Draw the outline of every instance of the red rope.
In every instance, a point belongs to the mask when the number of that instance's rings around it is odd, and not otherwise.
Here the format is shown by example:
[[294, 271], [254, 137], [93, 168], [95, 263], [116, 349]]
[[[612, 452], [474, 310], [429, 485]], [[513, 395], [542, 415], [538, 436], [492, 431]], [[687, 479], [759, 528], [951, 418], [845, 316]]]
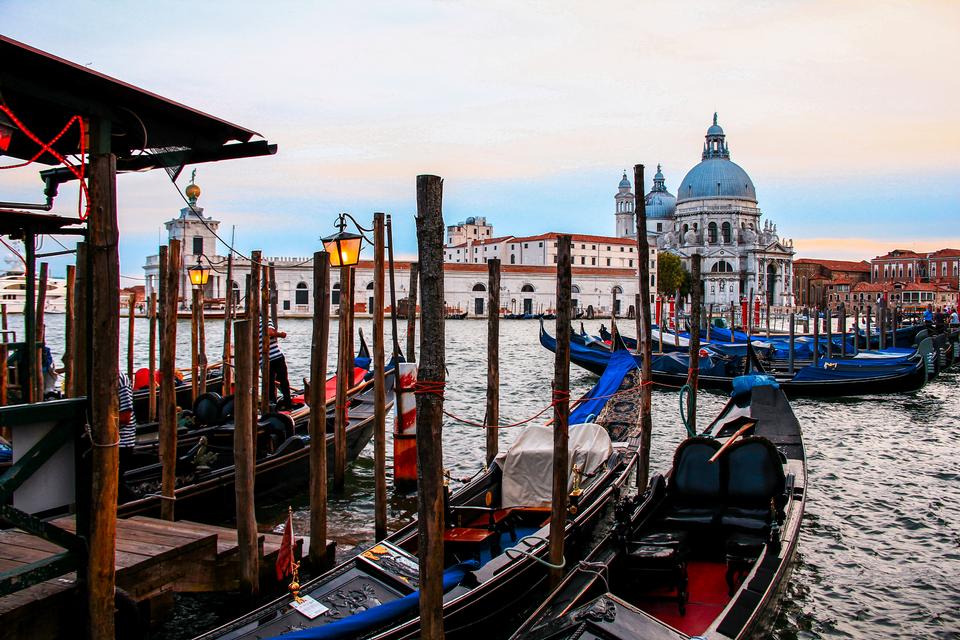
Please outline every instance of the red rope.
[[[57, 135], [50, 142], [45, 143], [22, 122], [8, 106], [0, 103], [0, 110], [7, 115], [24, 134], [40, 147], [39, 151], [29, 159], [21, 163], [10, 165], [0, 166], [0, 170], [17, 168], [29, 165], [37, 160], [45, 153], [49, 153], [68, 169], [80, 181], [80, 188], [84, 199], [85, 207], [81, 213], [78, 203], [78, 213], [81, 220], [86, 220], [89, 214], [90, 206], [88, 188], [85, 181], [85, 164], [82, 159], [86, 153], [86, 133], [84, 121], [79, 115], [74, 115]], [[78, 123], [79, 133], [79, 144], [81, 161], [79, 169], [70, 162], [52, 147], [70, 128], [74, 122]]]
[[445, 381], [433, 381], [417, 380], [413, 386], [413, 391], [415, 395], [434, 395], [442, 399], [444, 394], [445, 385]]

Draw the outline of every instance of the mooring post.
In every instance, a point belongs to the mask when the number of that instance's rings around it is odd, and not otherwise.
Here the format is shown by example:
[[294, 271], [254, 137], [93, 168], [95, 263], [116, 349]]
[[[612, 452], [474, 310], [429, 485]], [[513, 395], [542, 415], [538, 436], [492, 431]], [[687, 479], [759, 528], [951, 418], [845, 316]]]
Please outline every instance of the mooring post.
[[[247, 281], [247, 317], [251, 323], [250, 339], [252, 353], [257, 354], [261, 352], [261, 340], [258, 332], [261, 319], [260, 300], [261, 272], [260, 268], [262, 255], [260, 250], [251, 251], [249, 277]], [[255, 366], [252, 373], [253, 379], [251, 383], [252, 392], [251, 417], [251, 428], [253, 432], [253, 442], [255, 456], [258, 446], [256, 432], [258, 428], [260, 399], [259, 366]], [[265, 325], [262, 331], [266, 331]]]
[[160, 328], [161, 337], [159, 411], [159, 446], [162, 465], [161, 500], [161, 518], [174, 521], [174, 495], [176, 479], [177, 427], [176, 392], [175, 382], [176, 360], [177, 307], [181, 265], [180, 240], [170, 239], [169, 247], [160, 247], [161, 288], [160, 293], [162, 310]]
[[831, 313], [829, 305], [825, 305], [825, 314], [826, 320], [825, 325], [827, 358], [832, 358], [833, 356], [832, 328]]
[[[255, 513], [255, 435], [256, 423], [251, 424], [257, 410], [253, 404], [255, 371], [259, 352], [252, 347], [260, 342], [255, 339], [257, 320], [238, 320], [234, 325], [236, 364], [235, 420], [233, 449], [236, 478], [236, 497], [235, 501], [239, 555], [239, 579], [241, 592], [248, 596], [253, 596], [259, 593], [258, 534]], [[312, 447], [325, 451], [321, 441]], [[325, 537], [315, 542], [325, 548]]]
[[270, 271], [267, 264], [261, 264], [260, 316], [260, 325], [262, 329], [259, 340], [261, 387], [260, 408], [260, 416], [265, 415], [270, 412], [270, 405], [271, 397], [277, 392], [272, 386], [269, 355], [270, 345], [269, 325], [271, 321], [270, 314]]
[[443, 539], [445, 490], [443, 478], [442, 431], [445, 372], [444, 282], [443, 259], [442, 179], [438, 176], [418, 175], [417, 180], [417, 216], [416, 220], [421, 288], [421, 324], [419, 378], [417, 385], [417, 428], [416, 433], [418, 468], [418, 550], [419, 557], [421, 637], [433, 640], [444, 639], [442, 578], [444, 553]]
[[706, 340], [708, 343], [711, 342], [711, 333], [713, 314], [713, 303], [710, 303], [707, 308], [706, 321]]
[[314, 252], [313, 268], [314, 280], [313, 300], [314, 304], [312, 329], [309, 402], [310, 412], [308, 425], [310, 440], [315, 445], [310, 447], [310, 530], [311, 542], [309, 550], [310, 564], [318, 571], [324, 569], [331, 563], [327, 556], [327, 458], [326, 435], [327, 418], [326, 377], [329, 335], [330, 281], [330, 266], [328, 254], [324, 251]]
[[882, 301], [878, 306], [877, 311], [878, 328], [879, 350], [885, 350], [886, 346], [887, 318], [886, 305]]
[[[119, 283], [120, 278], [118, 244], [119, 239], [116, 192], [116, 157], [109, 152], [109, 126], [94, 120], [91, 132], [92, 147], [89, 162], [90, 213], [88, 227], [91, 258], [91, 280], [99, 284], [93, 288], [92, 311], [92, 330], [96, 338], [90, 346], [92, 367], [102, 382], [90, 388], [92, 462], [91, 499], [89, 519], [90, 534], [87, 573], [88, 609], [91, 639], [114, 639], [116, 526], [119, 452]], [[32, 340], [35, 336], [27, 335], [26, 340]]]
[[897, 332], [899, 321], [899, 311], [898, 307], [895, 303], [891, 310], [891, 323], [890, 321], [891, 329], [891, 347], [896, 348], [897, 344]]
[[136, 293], [130, 293], [128, 297], [128, 321], [127, 350], [127, 374], [129, 379], [133, 384], [134, 366], [134, 346], [135, 324]]
[[338, 312], [338, 356], [334, 430], [334, 489], [339, 492], [343, 490], [345, 481], [347, 402], [347, 393], [352, 383], [353, 371], [353, 355], [349, 351], [348, 333], [350, 332], [349, 323], [349, 309], [352, 298], [349, 292], [351, 281], [349, 266], [340, 266], [340, 296]]
[[770, 339], [771, 332], [770, 317], [770, 313], [771, 307], [769, 297], [765, 297], [765, 330], [766, 338]]
[[274, 262], [271, 261], [268, 266], [269, 292], [269, 301], [270, 317], [275, 329], [279, 330], [278, 307], [278, 290], [275, 277], [276, 269]]
[[195, 403], [199, 393], [199, 380], [198, 369], [199, 365], [198, 328], [198, 319], [199, 291], [196, 287], [191, 290], [191, 395], [191, 400]]
[[417, 262], [410, 262], [409, 287], [406, 308], [406, 318], [407, 322], [406, 327], [407, 344], [406, 361], [412, 363], [416, 362], [416, 344], [415, 340], [417, 311], [417, 302], [418, 298], [417, 294], [419, 266]]
[[847, 332], [846, 313], [845, 304], [841, 302], [838, 309], [839, 319], [839, 329], [841, 336], [841, 357], [847, 357]]
[[860, 349], [859, 322], [859, 306], [855, 305], [854, 307], [853, 342], [854, 354], [858, 353]]
[[69, 397], [72, 389], [73, 366], [75, 343], [75, 317], [74, 313], [75, 299], [75, 290], [76, 269], [75, 265], [67, 265], [66, 270], [65, 329], [64, 335], [65, 345], [63, 358], [64, 372], [62, 387], [65, 396]]
[[157, 292], [151, 292], [149, 299], [148, 314], [149, 314], [148, 357], [149, 382], [148, 391], [148, 422], [154, 422], [157, 418], [157, 384], [156, 380], [157, 362]]
[[[638, 336], [641, 359], [641, 380], [640, 449], [637, 476], [637, 486], [642, 490], [646, 488], [648, 480], [652, 421], [651, 405], [652, 399], [652, 357], [650, 303], [650, 251], [647, 233], [647, 223], [644, 198], [637, 198], [636, 219], [638, 262], [638, 275], [639, 293], [642, 299], [639, 311], [642, 315], [641, 330]], [[642, 193], [644, 182], [644, 165], [638, 163], [634, 168], [634, 183], [637, 193]], [[663, 335], [661, 326], [660, 333], [661, 350]]]
[[39, 285], [37, 293], [35, 316], [35, 337], [36, 367], [34, 377], [35, 392], [33, 397], [37, 401], [42, 401], [44, 397], [43, 348], [45, 341], [45, 307], [48, 279], [48, 263], [42, 261], [40, 265], [39, 278]]
[[233, 286], [233, 251], [232, 246], [228, 251], [225, 290], [225, 307], [223, 336], [222, 363], [221, 367], [222, 375], [222, 393], [224, 397], [233, 393], [232, 388], [232, 359], [231, 355], [232, 335], [232, 326], [236, 301]]
[[[820, 324], [817, 317], [813, 324], [813, 349], [814, 353], [813, 358], [813, 362], [816, 366], [820, 356], [819, 351], [819, 328]], [[819, 306], [813, 308], [814, 313], [819, 314]]]
[[[570, 309], [572, 284], [571, 273], [571, 235], [560, 235], [557, 239], [557, 277], [556, 300], [557, 304], [555, 361], [553, 387], [553, 423], [554, 441], [553, 464], [552, 504], [549, 534], [550, 563], [561, 566], [564, 562], [564, 540], [569, 498], [568, 430], [569, 426], [569, 376], [571, 317]], [[551, 569], [551, 583], [555, 586], [563, 576], [563, 569]], [[639, 257], [641, 263], [646, 257], [642, 253]], [[611, 324], [615, 324], [612, 313]]]
[[871, 306], [868, 302], [865, 307], [865, 311], [864, 315], [865, 319], [865, 349], [869, 350], [872, 348], [871, 337]]
[[73, 327], [73, 344], [70, 368], [71, 373], [69, 395], [75, 398], [86, 396], [89, 384], [89, 321], [88, 312], [92, 290], [89, 274], [89, 255], [87, 242], [78, 242], [76, 246], [76, 272], [74, 288], [73, 308], [74, 312]]
[[689, 335], [689, 361], [688, 380], [689, 390], [687, 398], [687, 427], [695, 433], [697, 432], [697, 395], [699, 372], [699, 352], [700, 346], [699, 335], [701, 290], [701, 264], [702, 256], [695, 252], [691, 257], [691, 329]]
[[735, 342], [736, 313], [735, 306], [734, 302], [730, 302], [730, 341], [731, 343]]
[[790, 312], [789, 317], [789, 351], [788, 370], [788, 374], [792, 376], [795, 371], [795, 312]]
[[485, 433], [486, 447], [486, 462], [487, 466], [491, 465], [498, 452], [498, 435], [500, 396], [499, 355], [499, 320], [500, 298], [501, 264], [500, 259], [494, 258], [487, 262], [488, 267], [487, 342], [487, 380]]
[[374, 239], [374, 289], [373, 330], [374, 408], [374, 456], [375, 496], [375, 538], [378, 542], [387, 536], [387, 501], [386, 470], [386, 412], [384, 327], [385, 313], [385, 213], [374, 213], [373, 229]]
[[205, 301], [202, 287], [197, 289], [198, 297], [198, 306], [197, 317], [198, 331], [197, 335], [198, 345], [198, 391], [201, 395], [206, 393], [207, 389], [207, 363], [205, 333], [205, 315], [204, 313]]

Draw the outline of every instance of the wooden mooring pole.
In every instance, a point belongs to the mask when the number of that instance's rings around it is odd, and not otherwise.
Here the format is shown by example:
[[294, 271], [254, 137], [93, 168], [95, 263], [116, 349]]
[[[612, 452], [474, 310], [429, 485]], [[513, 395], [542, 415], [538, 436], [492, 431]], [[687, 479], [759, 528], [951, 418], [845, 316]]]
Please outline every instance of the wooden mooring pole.
[[65, 346], [63, 359], [64, 371], [62, 386], [65, 396], [70, 397], [72, 385], [74, 352], [75, 346], [75, 317], [74, 313], [75, 297], [76, 265], [67, 265], [66, 270], [65, 329], [64, 336]]
[[841, 336], [841, 357], [847, 357], [847, 332], [846, 313], [845, 304], [841, 302], [839, 306], [839, 329]]
[[415, 337], [416, 331], [417, 305], [418, 297], [417, 293], [419, 264], [416, 262], [410, 262], [409, 286], [406, 309], [406, 341], [407, 345], [406, 360], [411, 363], [416, 362], [416, 346]]
[[[239, 556], [239, 579], [241, 592], [249, 596], [255, 596], [259, 591], [258, 534], [255, 516], [255, 437], [256, 423], [250, 424], [256, 413], [256, 406], [252, 403], [257, 360], [259, 351], [252, 347], [260, 342], [254, 338], [258, 320], [241, 320], [234, 323], [236, 363], [235, 422], [233, 445], [236, 480], [235, 502]], [[318, 540], [319, 545], [325, 548], [325, 538]], [[314, 447], [324, 450], [324, 446]]]
[[198, 391], [201, 395], [206, 393], [207, 389], [207, 362], [205, 332], [205, 317], [204, 310], [205, 302], [203, 288], [198, 288], [198, 307], [197, 318], [198, 330], [197, 334], [198, 362]]
[[132, 292], [128, 298], [128, 316], [127, 357], [127, 373], [132, 385], [134, 372], [134, 351], [135, 319], [136, 294]]
[[43, 347], [45, 343], [45, 307], [48, 279], [48, 263], [42, 262], [40, 266], [35, 315], [35, 334], [36, 368], [34, 374], [34, 382], [35, 388], [34, 397], [35, 401], [42, 401], [44, 397]]
[[488, 269], [487, 340], [487, 380], [485, 432], [486, 448], [486, 465], [491, 465], [498, 452], [498, 434], [500, 399], [499, 353], [499, 323], [501, 264], [500, 259], [495, 258], [487, 261]]
[[374, 465], [375, 487], [375, 538], [378, 542], [387, 536], [387, 501], [386, 470], [386, 413], [384, 325], [385, 315], [385, 213], [375, 213], [373, 223], [374, 245], [374, 286], [373, 331], [374, 407]]
[[92, 147], [89, 162], [90, 215], [88, 221], [88, 234], [91, 258], [90, 277], [94, 283], [91, 313], [93, 335], [97, 338], [89, 345], [92, 368], [103, 383], [92, 386], [90, 395], [92, 462], [89, 551], [87, 569], [88, 612], [90, 637], [94, 640], [114, 639], [116, 527], [119, 451], [119, 282], [120, 278], [118, 244], [119, 238], [116, 191], [116, 156], [103, 150], [109, 149], [110, 127], [94, 120], [91, 132]]
[[171, 239], [168, 247], [160, 247], [160, 294], [161, 302], [160, 331], [161, 335], [159, 413], [159, 446], [162, 465], [161, 496], [161, 518], [174, 521], [174, 494], [176, 478], [177, 421], [175, 375], [176, 365], [176, 356], [177, 310], [181, 264], [180, 240]]
[[795, 312], [791, 312], [789, 316], [789, 338], [788, 373], [793, 376], [795, 369], [795, 322], [796, 316]]
[[336, 390], [334, 432], [334, 491], [343, 491], [345, 483], [346, 449], [347, 398], [347, 392], [352, 383], [353, 369], [353, 355], [349, 352], [350, 312], [352, 297], [349, 292], [351, 283], [350, 266], [340, 266], [340, 296], [338, 312], [338, 355], [336, 375]]
[[[261, 320], [260, 301], [260, 269], [262, 253], [259, 249], [251, 251], [249, 278], [247, 284], [246, 296], [247, 300], [247, 317], [250, 321], [252, 326], [250, 336], [251, 348], [254, 353], [261, 353], [261, 342], [258, 331]], [[254, 378], [251, 382], [252, 395], [251, 414], [251, 428], [253, 432], [255, 455], [257, 447], [256, 431], [259, 417], [259, 407], [260, 399], [259, 378], [260, 366], [255, 366], [252, 374]], [[266, 332], [265, 325], [262, 330]]]
[[308, 428], [311, 442], [316, 444], [310, 447], [310, 529], [311, 543], [309, 549], [310, 564], [318, 571], [327, 568], [331, 563], [327, 556], [327, 465], [326, 428], [326, 374], [328, 357], [330, 292], [330, 266], [328, 254], [324, 251], [314, 253], [313, 269], [314, 273], [314, 308], [312, 330], [310, 376], [311, 385], [309, 403], [311, 409]]
[[860, 349], [859, 322], [859, 306], [855, 305], [854, 308], [853, 340], [854, 354], [858, 353]]
[[[650, 277], [649, 273], [650, 253], [647, 231], [647, 224], [644, 198], [637, 198], [636, 221], [638, 256], [638, 275], [639, 293], [642, 300], [638, 312], [643, 315], [638, 338], [641, 357], [641, 376], [642, 380], [640, 426], [640, 452], [637, 475], [637, 486], [642, 490], [646, 488], [648, 482], [652, 419], [651, 407], [652, 399], [652, 357], [650, 299]], [[639, 194], [644, 187], [644, 165], [638, 163], [634, 168], [634, 184]], [[661, 344], [663, 338], [661, 327]]]
[[222, 393], [224, 397], [233, 393], [232, 388], [232, 382], [233, 376], [231, 351], [232, 341], [232, 326], [236, 303], [233, 285], [233, 251], [231, 248], [228, 252], [225, 289], [225, 305], [222, 358]]
[[826, 338], [827, 358], [833, 358], [833, 344], [832, 340], [833, 336], [832, 331], [832, 324], [831, 311], [829, 306], [825, 306], [825, 328]]
[[[816, 364], [819, 360], [820, 355], [819, 352], [819, 327], [820, 325], [818, 316], [813, 323], [813, 363]], [[813, 308], [813, 313], [819, 314], [819, 306]]]
[[699, 371], [700, 328], [701, 276], [701, 255], [696, 253], [691, 256], [691, 328], [689, 334], [689, 361], [688, 380], [689, 390], [687, 398], [687, 429], [697, 434], [697, 395]]
[[[553, 425], [554, 439], [553, 464], [552, 504], [549, 534], [550, 563], [555, 566], [564, 564], [565, 529], [569, 497], [569, 455], [568, 451], [570, 352], [572, 278], [571, 273], [571, 236], [561, 235], [557, 238], [556, 343], [553, 388]], [[551, 568], [551, 583], [556, 587], [563, 575], [562, 569]], [[641, 263], [645, 257], [642, 253], [639, 257]], [[614, 325], [612, 312], [611, 319]]]
[[89, 322], [88, 311], [92, 289], [89, 277], [89, 255], [87, 242], [78, 242], [76, 246], [76, 273], [75, 277], [73, 307], [74, 311], [73, 326], [73, 347], [71, 352], [69, 396], [74, 398], [86, 396], [89, 383]]
[[263, 416], [270, 412], [270, 399], [277, 392], [272, 386], [270, 371], [270, 360], [269, 356], [270, 344], [269, 326], [271, 322], [270, 313], [270, 271], [268, 265], [262, 264], [260, 268], [261, 272], [260, 307], [260, 325], [262, 329], [259, 340], [261, 388], [260, 407], [260, 415]]
[[421, 322], [420, 357], [416, 399], [417, 411], [418, 509], [418, 552], [419, 556], [421, 637], [431, 640], [444, 639], [442, 577], [444, 562], [444, 498], [442, 440], [443, 404], [443, 386], [445, 382], [445, 351], [444, 296], [442, 192], [443, 181], [439, 176], [421, 175], [417, 177], [417, 231], [421, 292]]
[[198, 313], [199, 299], [199, 291], [196, 287], [191, 290], [191, 395], [192, 401], [195, 402], [199, 393], [199, 377], [198, 373], [199, 363]]
[[156, 381], [157, 361], [157, 293], [152, 291], [149, 298], [148, 315], [149, 313], [148, 356], [149, 384], [148, 389], [148, 422], [154, 422], [157, 418], [157, 385]]

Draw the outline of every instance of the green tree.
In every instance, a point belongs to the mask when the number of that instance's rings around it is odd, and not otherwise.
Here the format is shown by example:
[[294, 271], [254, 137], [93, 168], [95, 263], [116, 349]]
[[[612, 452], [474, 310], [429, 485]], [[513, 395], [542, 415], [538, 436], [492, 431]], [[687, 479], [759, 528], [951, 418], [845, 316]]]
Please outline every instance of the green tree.
[[658, 283], [657, 290], [662, 295], [674, 295], [679, 288], [681, 295], [687, 295], [690, 289], [691, 275], [683, 266], [679, 257], [669, 252], [659, 252], [658, 257]]

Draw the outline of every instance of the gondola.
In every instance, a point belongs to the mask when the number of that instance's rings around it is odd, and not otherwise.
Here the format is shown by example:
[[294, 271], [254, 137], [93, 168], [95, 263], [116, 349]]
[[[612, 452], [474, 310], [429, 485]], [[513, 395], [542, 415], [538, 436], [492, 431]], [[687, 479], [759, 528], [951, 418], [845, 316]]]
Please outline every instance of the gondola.
[[[205, 520], [220, 520], [233, 514], [235, 507], [235, 468], [233, 464], [233, 426], [229, 425], [199, 442], [184, 453], [178, 453], [177, 466], [176, 511], [179, 518]], [[255, 488], [259, 505], [285, 498], [306, 487], [309, 476], [309, 448], [311, 444], [304, 425], [299, 429], [289, 417], [278, 425], [271, 421], [264, 421], [258, 430], [257, 447], [258, 455], [255, 466]], [[161, 498], [159, 494], [162, 465], [158, 463], [126, 472], [122, 478], [124, 487], [134, 495], [118, 507], [119, 517], [159, 514]], [[354, 460], [372, 438], [374, 426], [374, 391], [372, 387], [355, 397], [349, 406], [346, 430], [347, 458]], [[387, 411], [392, 407], [394, 399], [394, 376], [386, 376]], [[328, 455], [332, 460], [334, 450], [334, 436], [332, 429], [327, 432], [326, 444]]]
[[466, 318], [468, 314], [468, 311], [449, 313], [445, 315], [445, 319], [452, 320], [462, 320]]
[[[548, 572], [543, 562], [548, 556], [553, 429], [528, 426], [511, 447], [483, 472], [445, 500], [445, 560], [443, 614], [446, 637], [477, 638], [479, 620], [501, 620], [522, 610], [531, 599], [540, 597]], [[328, 609], [313, 620], [291, 609], [291, 597], [282, 598], [205, 635], [197, 640], [270, 638], [292, 633], [291, 638], [415, 638], [419, 635], [418, 598], [417, 522], [412, 523], [300, 588], [300, 594], [309, 596]], [[636, 427], [639, 411], [639, 374], [631, 357], [627, 354], [611, 359], [611, 366], [590, 395], [595, 401], [622, 388], [616, 402], [587, 403], [571, 412], [570, 465], [578, 465], [571, 474], [571, 511], [565, 531], [566, 547], [571, 558], [579, 552], [614, 496], [624, 487], [636, 465], [639, 442]], [[595, 423], [573, 424], [591, 413], [598, 416]]]
[[[781, 370], [769, 371], [751, 346], [747, 349], [748, 355], [744, 357], [726, 356], [702, 347], [698, 383], [700, 389], [731, 392], [735, 377], [752, 373], [763, 374], [772, 372], [788, 397], [839, 397], [908, 392], [919, 390], [932, 374], [932, 340], [928, 338], [921, 341], [914, 356], [905, 363], [897, 363], [887, 366], [847, 366], [842, 359], [820, 359], [816, 362], [796, 369], [792, 375]], [[652, 363], [652, 377], [655, 384], [679, 389], [688, 380], [689, 356], [676, 352], [668, 354], [654, 355]], [[594, 373], [601, 372], [610, 356], [609, 352], [584, 347], [571, 342], [570, 361]], [[540, 342], [547, 350], [555, 351], [556, 341], [541, 325]], [[636, 353], [635, 358], [640, 364], [640, 356]]]
[[783, 392], [770, 386], [758, 386], [747, 392], [748, 400], [732, 399], [703, 435], [686, 439], [676, 450], [672, 470], [665, 476], [654, 476], [646, 493], [617, 503], [616, 524], [585, 560], [579, 563], [519, 629], [512, 640], [555, 640], [581, 638], [672, 640], [695, 638], [722, 640], [764, 637], [775, 617], [781, 593], [787, 585], [797, 545], [805, 504], [806, 476], [805, 455], [800, 426]]

